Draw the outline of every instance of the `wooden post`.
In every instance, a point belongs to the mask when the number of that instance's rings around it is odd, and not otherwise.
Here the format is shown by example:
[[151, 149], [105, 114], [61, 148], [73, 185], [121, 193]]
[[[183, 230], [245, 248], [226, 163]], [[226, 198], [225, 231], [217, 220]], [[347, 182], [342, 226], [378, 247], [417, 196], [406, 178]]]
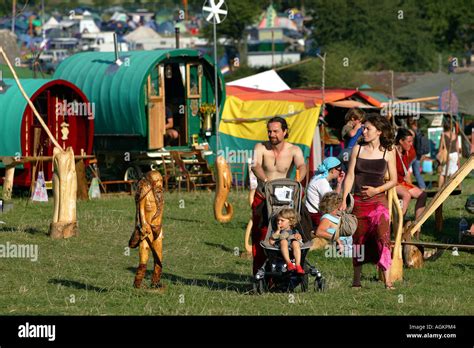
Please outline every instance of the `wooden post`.
[[57, 148], [53, 149], [53, 157], [54, 169], [53, 180], [54, 202], [54, 210], [53, 221], [50, 226], [50, 236], [54, 239], [68, 238], [77, 234], [76, 206], [77, 184], [77, 178], [75, 169], [74, 152], [69, 146], [65, 152]]
[[88, 186], [87, 182], [85, 164], [83, 160], [78, 160], [75, 164], [76, 173], [77, 177], [77, 199], [80, 200], [87, 200], [89, 199], [88, 194]]
[[[390, 279], [392, 283], [399, 280], [403, 280], [403, 267], [402, 248], [401, 241], [402, 243], [403, 225], [403, 215], [399, 200], [396, 191], [395, 187], [390, 190], [393, 190], [392, 196], [393, 204], [397, 213], [397, 220], [393, 219], [394, 225], [394, 230], [396, 231], [395, 238], [395, 244], [392, 255], [392, 264], [390, 270]], [[395, 220], [397, 222], [395, 225]]]
[[3, 187], [3, 199], [6, 200], [11, 200], [14, 178], [15, 166], [13, 165], [11, 166], [6, 166], [5, 177]]

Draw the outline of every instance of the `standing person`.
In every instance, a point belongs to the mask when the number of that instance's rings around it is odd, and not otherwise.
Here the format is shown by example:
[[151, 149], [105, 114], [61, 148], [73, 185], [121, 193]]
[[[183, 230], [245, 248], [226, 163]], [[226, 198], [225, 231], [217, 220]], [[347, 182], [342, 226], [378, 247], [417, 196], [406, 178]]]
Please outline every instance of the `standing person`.
[[[264, 184], [268, 181], [281, 178], [287, 178], [295, 165], [299, 173], [299, 180], [302, 181], [306, 174], [306, 167], [301, 149], [297, 146], [285, 141], [289, 135], [288, 126], [286, 120], [280, 117], [272, 117], [267, 124], [267, 128], [269, 141], [256, 144], [254, 150], [254, 161], [252, 169], [257, 179], [258, 185], [252, 205], [252, 221], [253, 219], [252, 234], [253, 274], [255, 275], [260, 267], [264, 264], [266, 257], [260, 243], [266, 236], [268, 225], [268, 216], [265, 207]], [[301, 234], [297, 234], [297, 238], [301, 238]]]
[[[413, 138], [412, 134], [408, 129], [400, 128], [397, 133], [395, 141], [397, 174], [397, 182], [396, 191], [399, 198], [403, 200], [402, 209], [403, 215], [406, 214], [410, 200], [413, 198], [417, 199], [415, 207], [415, 218], [418, 218], [422, 213], [426, 204], [427, 194], [418, 187], [412, 184], [410, 174], [408, 171], [409, 165], [416, 157], [416, 154], [413, 145]], [[419, 230], [417, 233], [417, 237], [419, 237]]]
[[416, 154], [415, 158], [411, 164], [413, 172], [417, 182], [418, 187], [423, 190], [427, 187], [421, 174], [421, 160], [423, 156], [430, 152], [430, 148], [429, 141], [419, 128], [416, 120], [410, 120], [408, 123], [413, 136], [414, 136], [414, 146]]
[[449, 168], [446, 168], [447, 164], [442, 165], [438, 183], [439, 190], [444, 184], [447, 176], [451, 176], [459, 169], [460, 165], [460, 155], [459, 157], [460, 150], [459, 145], [457, 140], [458, 136], [456, 132], [451, 130], [449, 122], [445, 122], [443, 125], [443, 132], [441, 136], [441, 142], [440, 149], [443, 145], [446, 147], [449, 158]]
[[[363, 137], [362, 143], [353, 148], [343, 188], [343, 197], [340, 210], [346, 210], [346, 200], [354, 183], [354, 205], [353, 214], [358, 218], [358, 226], [353, 238], [354, 248], [360, 248], [360, 252], [364, 253], [365, 257], [361, 260], [356, 258], [355, 255], [360, 255], [359, 250], [353, 253], [353, 260], [354, 274], [352, 287], [361, 288], [361, 280], [362, 264], [368, 262], [376, 264], [383, 272], [386, 289], [394, 289], [390, 279], [391, 254], [390, 249], [391, 244], [390, 237], [389, 215], [387, 198], [384, 193], [396, 185], [397, 179], [395, 151], [393, 149], [394, 133], [389, 121], [384, 117], [377, 114], [368, 114], [364, 124]], [[384, 182], [384, 176], [388, 169], [389, 181]]]
[[335, 189], [336, 193], [340, 193], [342, 188], [342, 184], [345, 174], [342, 169], [342, 163], [337, 157], [327, 157], [318, 167], [316, 173], [309, 183], [306, 193], [306, 198], [305, 205], [310, 214], [313, 225], [313, 227], [318, 227], [321, 215], [319, 209], [319, 205], [324, 195], [334, 190], [329, 183], [337, 178], [337, 185]]

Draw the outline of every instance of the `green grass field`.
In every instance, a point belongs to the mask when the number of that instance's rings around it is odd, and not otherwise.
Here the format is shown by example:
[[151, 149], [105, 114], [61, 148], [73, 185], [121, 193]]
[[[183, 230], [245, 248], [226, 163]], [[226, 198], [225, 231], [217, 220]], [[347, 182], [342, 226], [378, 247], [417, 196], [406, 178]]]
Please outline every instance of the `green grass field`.
[[[132, 249], [129, 254], [126, 247], [134, 224], [134, 202], [132, 196], [108, 197], [100, 200], [78, 203], [79, 236], [67, 240], [53, 241], [46, 235], [53, 211], [52, 202], [41, 204], [15, 198], [13, 210], [0, 216], [0, 244], [37, 244], [39, 249], [38, 261], [33, 262], [28, 259], [0, 258], [0, 315], [473, 315], [474, 255], [462, 251], [457, 257], [447, 250], [438, 261], [427, 263], [422, 270], [404, 270], [405, 281], [396, 284], [396, 291], [386, 291], [382, 283], [374, 281], [375, 267], [371, 265], [364, 266], [363, 288], [357, 291], [350, 288], [352, 273], [351, 259], [326, 258], [323, 251], [309, 253], [309, 260], [319, 266], [328, 282], [328, 290], [323, 293], [315, 292], [311, 286], [309, 292], [257, 294], [253, 294], [251, 279], [251, 260], [238, 256], [243, 249], [244, 230], [250, 215], [246, 192], [232, 192], [230, 198], [235, 207], [235, 217], [229, 224], [220, 224], [214, 220], [212, 208], [214, 194], [201, 192], [185, 194], [172, 193], [165, 196], [164, 274], [162, 280], [166, 287], [164, 293], [132, 288], [134, 273], [138, 263], [138, 250]], [[434, 234], [434, 217], [423, 226], [423, 239], [431, 241], [449, 237], [454, 240], [457, 236], [459, 218], [468, 214], [463, 207], [468, 194], [472, 194], [473, 180], [465, 181], [463, 195], [450, 197], [444, 205], [445, 231], [441, 236]], [[150, 259], [146, 283], [150, 282], [152, 263]], [[413, 205], [408, 212], [413, 215]]]
[[[33, 71], [27, 68], [23, 68], [15, 67], [15, 70], [19, 78], [34, 78], [34, 74]], [[3, 72], [3, 77], [6, 78], [13, 78], [13, 76], [7, 65], [0, 64], [0, 68]], [[44, 78], [49, 79], [47, 78], [51, 78], [51, 75], [44, 73]], [[40, 72], [37, 73], [37, 78], [43, 78]]]

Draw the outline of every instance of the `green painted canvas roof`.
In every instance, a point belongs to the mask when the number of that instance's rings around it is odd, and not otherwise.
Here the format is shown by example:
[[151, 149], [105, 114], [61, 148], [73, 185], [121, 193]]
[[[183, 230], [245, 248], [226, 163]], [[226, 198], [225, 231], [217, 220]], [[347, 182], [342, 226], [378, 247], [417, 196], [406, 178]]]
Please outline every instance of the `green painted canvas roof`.
[[[5, 84], [9, 86], [5, 93], [0, 93], [0, 156], [14, 156], [22, 154], [21, 143], [21, 126], [24, 112], [27, 106], [27, 102], [21, 93], [14, 79], [4, 79]], [[30, 98], [45, 85], [52, 81], [47, 79], [22, 79], [20, 82], [26, 93]]]
[[[396, 90], [396, 96], [403, 98], [415, 98], [435, 96], [439, 96], [442, 92], [450, 87], [450, 79], [453, 78], [453, 89], [459, 100], [459, 112], [471, 115], [474, 115], [474, 73], [470, 72], [465, 72], [449, 74], [442, 72], [438, 73], [428, 73], [421, 76], [413, 83]], [[434, 103], [438, 104], [438, 101], [430, 103]]]
[[[62, 62], [54, 74], [54, 78], [60, 78], [72, 82], [80, 88], [95, 107], [95, 135], [130, 135], [146, 137], [148, 133], [145, 109], [145, 86], [147, 78], [154, 66], [163, 60], [171, 58], [188, 57], [201, 57], [200, 52], [196, 50], [180, 49], [173, 49], [169, 50], [137, 51], [120, 52], [120, 58], [124, 62], [120, 67], [115, 64], [115, 52], [88, 52], [75, 54]], [[205, 55], [201, 55], [209, 65], [213, 65], [211, 59]]]

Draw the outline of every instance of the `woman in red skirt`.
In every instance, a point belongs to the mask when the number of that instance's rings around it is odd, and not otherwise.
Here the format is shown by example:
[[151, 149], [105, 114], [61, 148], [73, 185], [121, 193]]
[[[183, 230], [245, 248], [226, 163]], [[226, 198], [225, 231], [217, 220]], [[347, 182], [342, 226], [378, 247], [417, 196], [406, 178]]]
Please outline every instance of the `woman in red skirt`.
[[[358, 227], [353, 237], [353, 259], [354, 275], [352, 287], [361, 288], [361, 279], [362, 265], [369, 262], [375, 264], [383, 271], [386, 289], [394, 289], [390, 279], [391, 254], [390, 249], [390, 232], [388, 204], [385, 192], [397, 185], [396, 154], [393, 148], [394, 140], [394, 133], [389, 121], [384, 117], [373, 113], [368, 115], [364, 124], [363, 136], [359, 144], [354, 147], [351, 156], [343, 190], [343, 201], [339, 210], [346, 210], [346, 199], [354, 185], [354, 206], [353, 213], [358, 217]], [[390, 180], [385, 183], [384, 178], [388, 170]]]

